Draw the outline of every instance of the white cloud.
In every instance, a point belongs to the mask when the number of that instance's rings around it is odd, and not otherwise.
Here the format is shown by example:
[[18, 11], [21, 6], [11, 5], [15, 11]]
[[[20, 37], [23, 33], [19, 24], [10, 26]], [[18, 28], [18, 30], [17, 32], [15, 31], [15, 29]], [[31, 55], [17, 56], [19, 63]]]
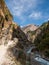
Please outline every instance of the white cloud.
[[40, 12], [34, 12], [30, 14], [29, 17], [34, 19], [38, 19], [42, 18], [42, 13]]
[[[40, 0], [10, 0], [10, 1], [8, 1], [9, 4], [8, 4], [8, 6], [10, 9], [13, 15], [20, 18], [19, 19], [21, 19], [23, 22], [20, 23], [24, 23], [25, 19], [28, 18], [29, 15], [25, 17], [25, 14], [27, 14], [28, 12], [30, 12], [35, 9], [38, 6], [39, 3], [41, 3], [41, 1]], [[29, 16], [32, 16], [33, 15], [34, 18], [37, 18], [40, 17], [41, 14], [40, 13], [35, 13]], [[27, 12], [27, 13], [24, 12]], [[29, 11], [30, 10], [30, 11]], [[25, 13], [25, 14], [24, 13]], [[38, 15], [38, 16], [37, 16]]]
[[24, 12], [28, 11], [28, 9], [31, 9], [32, 7], [32, 9], [36, 7], [37, 7], [38, 3], [39, 2], [41, 1], [35, 0], [10, 0], [8, 5], [11, 9], [13, 15], [18, 16], [22, 16]]

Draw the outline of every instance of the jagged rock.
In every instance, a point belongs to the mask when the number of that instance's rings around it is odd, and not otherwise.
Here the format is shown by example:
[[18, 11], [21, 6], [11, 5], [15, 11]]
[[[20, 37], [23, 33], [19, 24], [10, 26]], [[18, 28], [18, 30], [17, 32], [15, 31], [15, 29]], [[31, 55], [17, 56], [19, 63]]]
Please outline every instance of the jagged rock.
[[31, 24], [28, 25], [23, 27], [22, 26], [22, 30], [26, 35], [29, 41], [32, 41], [33, 44], [36, 37], [36, 31], [39, 27], [39, 26]]
[[22, 27], [22, 31], [23, 30], [26, 35], [28, 31], [35, 31], [39, 26], [33, 24], [29, 24], [29, 25]]
[[[0, 8], [0, 25], [1, 27], [0, 27], [0, 65], [24, 65], [25, 63], [21, 64], [20, 60], [22, 60], [22, 62], [25, 62], [26, 61], [26, 58], [24, 52], [27, 47], [30, 46], [29, 44], [30, 44], [31, 42], [29, 42], [26, 36], [23, 31], [20, 28], [17, 24], [14, 23], [12, 20], [12, 16], [11, 13], [9, 11], [5, 3], [4, 0], [0, 0], [0, 6], [2, 7]], [[18, 59], [18, 62], [17, 59]], [[26, 48], [24, 49], [24, 48]], [[19, 60], [19, 59], [21, 59]], [[7, 15], [6, 15], [7, 14]], [[23, 48], [22, 47], [23, 47]], [[23, 60], [22, 59], [23, 59]], [[24, 61], [25, 60], [25, 61]]]

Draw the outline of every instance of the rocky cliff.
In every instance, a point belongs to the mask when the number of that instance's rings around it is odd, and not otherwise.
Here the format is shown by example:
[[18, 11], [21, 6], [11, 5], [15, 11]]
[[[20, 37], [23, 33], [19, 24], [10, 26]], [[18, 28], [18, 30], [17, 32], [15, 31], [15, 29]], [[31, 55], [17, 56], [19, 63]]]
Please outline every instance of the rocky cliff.
[[[22, 28], [22, 30], [26, 35], [29, 41], [31, 41], [33, 43], [37, 35], [39, 30], [36, 30], [40, 27], [32, 24], [29, 25], [28, 25]], [[36, 32], [37, 32], [37, 33], [36, 34]]]
[[[29, 47], [31, 42], [29, 42], [25, 34], [24, 35], [24, 31], [23, 33], [22, 31], [18, 25], [13, 22], [13, 20], [12, 16], [7, 7], [4, 1], [5, 0], [0, 0], [0, 65], [23, 65], [21, 64], [25, 65], [25, 63], [26, 57], [24, 52], [26, 48], [27, 49]], [[21, 62], [20, 63], [20, 61], [21, 61]]]
[[[13, 18], [13, 17], [6, 5], [4, 0], [0, 0], [0, 15], [2, 11], [2, 15], [7, 19], [8, 17], [8, 20], [12, 20]], [[3, 15], [3, 13], [4, 13], [4, 14]]]
[[34, 24], [30, 24], [28, 25], [23, 27], [22, 30], [25, 32], [23, 33], [27, 33], [29, 31], [34, 31], [40, 26], [32, 25]]
[[35, 42], [34, 42], [37, 47], [37, 48], [41, 54], [43, 58], [47, 57], [45, 58], [49, 57], [49, 21], [47, 21], [47, 22], [42, 24], [40, 27], [41, 31], [40, 34], [38, 34], [35, 40]]

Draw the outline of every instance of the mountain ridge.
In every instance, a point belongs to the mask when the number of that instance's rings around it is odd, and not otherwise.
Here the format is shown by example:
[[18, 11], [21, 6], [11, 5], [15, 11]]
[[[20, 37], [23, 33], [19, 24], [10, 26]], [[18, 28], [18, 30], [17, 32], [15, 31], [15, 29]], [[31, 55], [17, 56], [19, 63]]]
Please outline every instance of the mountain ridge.
[[22, 26], [22, 30], [26, 33], [28, 32], [26, 31], [35, 31], [38, 27], [38, 26], [33, 24], [29, 24], [27, 25], [23, 27]]
[[[5, 0], [1, 0], [0, 3], [1, 7], [0, 8], [0, 53], [2, 52], [2, 54], [0, 54], [0, 60], [0, 65], [17, 65], [15, 64], [20, 65], [25, 65], [26, 60], [26, 56], [24, 52], [26, 48], [27, 49], [29, 47], [31, 42], [29, 41], [24, 33], [21, 29], [19, 25], [14, 23], [13, 20], [13, 18], [10, 13], [7, 7], [5, 7], [6, 5], [4, 1]], [[2, 63], [1, 61], [2, 58]], [[4, 5], [3, 6], [3, 4], [4, 4]], [[4, 10], [3, 11], [3, 9], [4, 9]], [[19, 61], [19, 59], [20, 59], [20, 60]], [[23, 61], [23, 59], [24, 59], [24, 60]], [[22, 63], [21, 64], [21, 62], [22, 62]]]

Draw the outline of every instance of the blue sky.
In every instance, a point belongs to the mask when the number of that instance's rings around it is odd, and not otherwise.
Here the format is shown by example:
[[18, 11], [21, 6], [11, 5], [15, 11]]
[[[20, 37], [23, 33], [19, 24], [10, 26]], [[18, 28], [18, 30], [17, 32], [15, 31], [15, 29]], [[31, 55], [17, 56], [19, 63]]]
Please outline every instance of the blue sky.
[[24, 26], [28, 24], [32, 24], [41, 25], [41, 24], [49, 19], [49, 0], [5, 0], [6, 3], [13, 16], [13, 20], [18, 24], [21, 26]]

